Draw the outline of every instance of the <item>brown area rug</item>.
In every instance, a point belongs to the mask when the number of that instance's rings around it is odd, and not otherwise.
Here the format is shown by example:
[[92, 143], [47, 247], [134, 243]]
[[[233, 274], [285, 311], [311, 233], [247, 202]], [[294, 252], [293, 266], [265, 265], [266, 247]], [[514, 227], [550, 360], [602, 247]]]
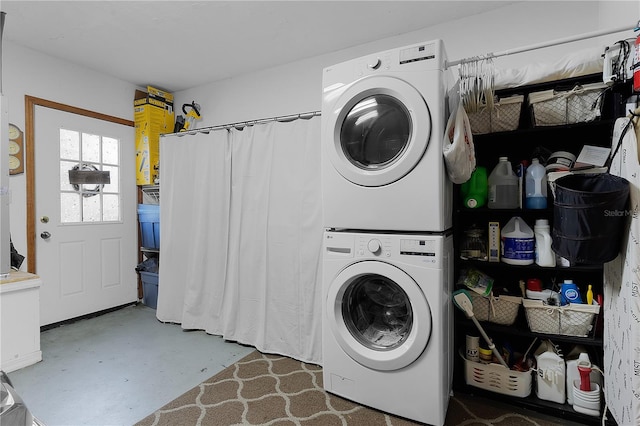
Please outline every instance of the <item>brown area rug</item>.
[[[221, 425], [266, 425], [281, 426], [302, 425], [306, 426], [359, 425], [373, 426], [377, 425], [396, 426], [416, 425], [417, 423], [362, 406], [323, 391], [322, 367], [281, 356], [264, 354], [255, 351], [137, 423], [136, 426]], [[480, 398], [462, 395], [451, 397], [445, 425], [468, 426], [484, 425], [513, 426], [527, 425], [540, 426], [553, 426], [568, 425], [567, 421], [557, 422], [547, 417], [515, 412], [513, 407]]]

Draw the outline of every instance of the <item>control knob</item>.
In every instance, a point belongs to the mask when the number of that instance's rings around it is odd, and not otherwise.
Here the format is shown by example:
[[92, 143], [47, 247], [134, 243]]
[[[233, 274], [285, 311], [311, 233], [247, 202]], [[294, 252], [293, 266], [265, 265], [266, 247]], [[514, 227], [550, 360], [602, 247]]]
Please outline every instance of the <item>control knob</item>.
[[368, 246], [367, 247], [370, 252], [374, 254], [375, 254], [381, 251], [381, 245], [380, 241], [376, 239], [373, 239], [368, 242]]
[[370, 63], [366, 66], [372, 70], [376, 70], [381, 66], [382, 62], [379, 58], [375, 58], [377, 59], [371, 63]]

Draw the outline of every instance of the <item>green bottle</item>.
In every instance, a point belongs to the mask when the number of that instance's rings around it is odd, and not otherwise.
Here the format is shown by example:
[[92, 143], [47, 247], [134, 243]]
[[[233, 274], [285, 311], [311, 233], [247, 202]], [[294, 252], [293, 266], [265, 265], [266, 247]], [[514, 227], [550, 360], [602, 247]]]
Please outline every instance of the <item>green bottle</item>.
[[479, 208], [486, 205], [487, 199], [488, 184], [487, 177], [487, 171], [485, 167], [479, 166], [473, 172], [469, 180], [461, 185], [461, 190], [463, 205], [468, 208]]

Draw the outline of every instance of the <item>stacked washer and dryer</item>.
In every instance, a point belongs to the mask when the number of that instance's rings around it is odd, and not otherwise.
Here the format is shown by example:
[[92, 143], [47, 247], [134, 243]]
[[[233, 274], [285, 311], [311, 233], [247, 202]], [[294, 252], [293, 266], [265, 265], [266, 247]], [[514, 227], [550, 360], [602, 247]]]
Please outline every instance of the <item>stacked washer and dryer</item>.
[[445, 125], [445, 52], [441, 40], [434, 40], [366, 56], [326, 68], [323, 77], [322, 131], [323, 240], [323, 387], [330, 392], [366, 406], [428, 424], [443, 425], [451, 391], [453, 367], [453, 312], [451, 297], [453, 283], [452, 196], [452, 185], [447, 177], [442, 151], [442, 142]]

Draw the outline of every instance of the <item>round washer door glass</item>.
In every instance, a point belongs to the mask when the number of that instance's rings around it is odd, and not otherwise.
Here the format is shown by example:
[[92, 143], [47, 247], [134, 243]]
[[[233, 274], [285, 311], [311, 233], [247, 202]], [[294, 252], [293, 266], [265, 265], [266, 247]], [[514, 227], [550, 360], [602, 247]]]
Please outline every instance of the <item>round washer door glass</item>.
[[410, 301], [407, 295], [400, 286], [384, 276], [373, 274], [359, 277], [344, 291], [342, 306], [342, 314], [347, 328], [353, 337], [366, 347], [375, 350], [390, 350], [401, 346], [406, 340], [411, 332], [413, 321], [413, 314]]
[[377, 94], [363, 99], [350, 109], [343, 122], [340, 134], [340, 142], [346, 158], [357, 167], [364, 169], [377, 169], [384, 167], [397, 160], [406, 149], [410, 140], [412, 123], [410, 114], [404, 105], [397, 99], [389, 95]]
[[[391, 371], [403, 368], [414, 362], [426, 350], [432, 331], [431, 309], [424, 293], [416, 281], [403, 270], [391, 264], [380, 261], [369, 260], [354, 263], [345, 268], [335, 277], [327, 288], [325, 317], [327, 329], [344, 352], [361, 365], [381, 371]], [[421, 279], [430, 279], [421, 275]]]

